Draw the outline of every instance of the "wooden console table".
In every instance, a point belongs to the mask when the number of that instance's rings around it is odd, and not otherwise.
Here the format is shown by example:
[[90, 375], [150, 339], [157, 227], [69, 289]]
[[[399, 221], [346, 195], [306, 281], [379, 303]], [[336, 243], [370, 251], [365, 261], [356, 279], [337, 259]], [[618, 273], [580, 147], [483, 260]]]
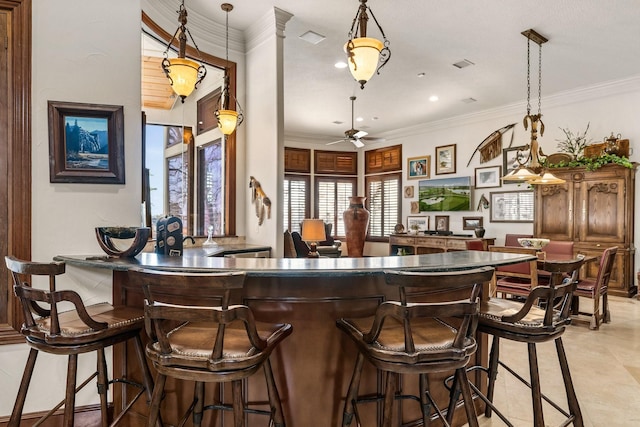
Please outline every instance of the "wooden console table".
[[404, 250], [404, 255], [417, 255], [442, 252], [466, 250], [465, 241], [470, 240], [483, 240], [484, 250], [488, 250], [488, 246], [495, 244], [495, 238], [481, 238], [456, 236], [432, 235], [393, 234], [389, 238], [389, 255], [397, 255], [399, 248]]
[[[96, 256], [57, 256], [54, 260], [66, 262], [69, 267], [110, 269], [113, 275], [113, 305], [143, 306], [143, 296], [140, 287], [129, 280], [128, 269], [135, 267], [184, 271], [195, 270], [243, 270], [247, 276], [242, 294], [236, 295], [234, 303], [241, 302], [251, 307], [257, 320], [269, 322], [287, 322], [293, 324], [293, 334], [285, 340], [273, 354], [272, 363], [283, 404], [287, 425], [329, 427], [340, 425], [344, 400], [357, 351], [356, 347], [335, 325], [339, 317], [357, 317], [373, 314], [378, 304], [386, 299], [398, 299], [392, 288], [385, 284], [383, 271], [390, 269], [445, 271], [512, 264], [532, 260], [532, 256], [474, 251], [449, 252], [419, 256], [348, 258], [239, 258], [207, 257], [195, 250], [187, 250], [183, 257], [168, 257], [145, 252], [127, 260]], [[191, 404], [193, 387], [168, 381], [162, 415], [165, 424], [176, 424], [178, 415]], [[133, 347], [114, 348], [113, 372], [134, 380], [140, 376], [135, 370], [135, 355]], [[383, 381], [369, 365], [362, 374], [361, 393], [372, 392], [380, 388]], [[266, 390], [260, 378], [249, 378], [247, 399], [252, 402], [266, 402]], [[136, 427], [145, 425], [148, 408], [141, 400], [134, 408], [137, 414], [128, 413], [126, 425]], [[442, 407], [446, 407], [449, 393], [442, 385], [445, 374], [432, 377], [433, 394]], [[486, 337], [479, 337], [478, 349], [471, 363], [486, 363], [488, 354]], [[411, 402], [403, 402], [401, 412], [405, 421], [419, 418], [420, 408]], [[363, 425], [377, 425], [376, 403], [361, 412]], [[114, 388], [114, 406], [120, 409], [123, 399], [119, 386]], [[461, 407], [454, 416], [454, 425], [459, 426], [467, 422]], [[249, 414], [246, 425], [262, 425], [264, 418]], [[482, 388], [483, 380], [478, 372], [469, 377]], [[417, 385], [407, 379], [403, 384], [403, 389], [413, 391]], [[202, 425], [210, 425], [212, 413], [207, 411]], [[427, 300], [443, 296], [423, 294], [419, 297]], [[216, 425], [229, 426], [229, 416]], [[217, 392], [214, 386], [206, 390], [209, 396]], [[482, 402], [476, 401], [478, 411], [482, 410]]]

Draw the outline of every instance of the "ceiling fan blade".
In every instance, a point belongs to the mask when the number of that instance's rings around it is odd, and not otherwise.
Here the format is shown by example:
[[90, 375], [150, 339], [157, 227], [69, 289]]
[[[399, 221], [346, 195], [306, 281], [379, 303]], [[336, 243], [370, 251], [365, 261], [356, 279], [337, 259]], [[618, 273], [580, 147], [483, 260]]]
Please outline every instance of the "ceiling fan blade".
[[354, 145], [356, 148], [360, 148], [364, 147], [365, 144], [358, 138], [355, 138], [350, 141], [354, 144]]
[[327, 145], [332, 145], [336, 144], [347, 141], [345, 139], [341, 139], [339, 140], [327, 143], [326, 145], [329, 146]]
[[353, 137], [357, 138], [361, 138], [364, 137], [369, 134], [368, 133], [364, 131], [357, 131], [353, 136]]

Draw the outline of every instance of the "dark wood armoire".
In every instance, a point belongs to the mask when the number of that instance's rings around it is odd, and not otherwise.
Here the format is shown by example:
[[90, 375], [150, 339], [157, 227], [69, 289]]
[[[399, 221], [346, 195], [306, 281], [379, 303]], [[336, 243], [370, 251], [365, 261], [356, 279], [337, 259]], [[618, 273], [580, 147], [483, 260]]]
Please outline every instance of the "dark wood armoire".
[[[600, 255], [606, 247], [617, 246], [618, 250], [609, 287], [609, 294], [630, 297], [637, 293], [634, 271], [634, 206], [636, 163], [632, 169], [615, 164], [608, 164], [594, 171], [590, 171], [583, 167], [571, 168], [556, 168], [552, 170], [555, 175], [566, 180], [564, 184], [539, 186], [535, 189], [536, 199], [534, 230], [536, 236], [557, 240], [574, 241], [574, 250], [575, 254]], [[588, 277], [595, 277], [597, 273], [598, 263], [589, 263], [582, 274]]]

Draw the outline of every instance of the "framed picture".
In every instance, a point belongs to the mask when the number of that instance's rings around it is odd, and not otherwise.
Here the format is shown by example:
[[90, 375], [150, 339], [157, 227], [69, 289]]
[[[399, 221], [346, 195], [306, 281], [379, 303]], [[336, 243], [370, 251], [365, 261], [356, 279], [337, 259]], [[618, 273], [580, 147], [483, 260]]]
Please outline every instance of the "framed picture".
[[407, 216], [407, 230], [411, 232], [412, 231], [425, 231], [429, 229], [429, 222], [430, 216]]
[[474, 230], [479, 227], [483, 227], [483, 217], [479, 216], [481, 217], [463, 217], [463, 230]]
[[78, 183], [125, 184], [124, 149], [124, 119], [122, 106], [104, 105], [48, 101], [50, 177], [50, 183]]
[[504, 192], [490, 192], [490, 222], [533, 222], [534, 214], [534, 195], [533, 191], [508, 191]]
[[502, 169], [501, 166], [494, 166], [490, 167], [485, 167], [475, 168], [475, 189], [484, 188], [490, 188], [501, 187], [501, 173]]
[[407, 159], [407, 179], [429, 178], [430, 174], [430, 156], [422, 156], [420, 157], [413, 157]]
[[420, 212], [420, 206], [418, 201], [411, 201], [410, 208], [410, 213], [413, 214], [419, 214]]
[[450, 174], [456, 172], [456, 144], [449, 145], [436, 147], [435, 152], [435, 174]]
[[447, 215], [436, 215], [435, 218], [436, 231], [449, 231], [449, 216]]
[[404, 197], [407, 198], [413, 198], [414, 196], [414, 186], [405, 186], [404, 189]]
[[[503, 149], [503, 170], [504, 176], [511, 172], [517, 169], [519, 165], [525, 163], [527, 158], [529, 157], [529, 150], [527, 146], [520, 146], [516, 147], [511, 147]], [[504, 181], [504, 183], [516, 183], [518, 182], [512, 181]]]
[[465, 177], [458, 177], [434, 179], [419, 181], [418, 190], [418, 200], [420, 212], [439, 211], [467, 211], [471, 210], [471, 176]]

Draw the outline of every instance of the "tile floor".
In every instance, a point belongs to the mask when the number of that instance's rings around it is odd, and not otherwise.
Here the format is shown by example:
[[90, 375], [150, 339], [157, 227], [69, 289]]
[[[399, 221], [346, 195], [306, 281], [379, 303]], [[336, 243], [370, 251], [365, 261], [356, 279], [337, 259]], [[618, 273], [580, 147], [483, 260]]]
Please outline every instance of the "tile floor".
[[[610, 297], [611, 323], [602, 325], [598, 331], [589, 330], [587, 325], [577, 324], [570, 325], [562, 336], [575, 388], [581, 407], [585, 427], [623, 427], [640, 426], [640, 335], [640, 301], [635, 298]], [[531, 399], [529, 389], [501, 368], [498, 374], [496, 393], [494, 401], [516, 427], [532, 426]], [[553, 342], [538, 344], [538, 357], [543, 392], [566, 408], [563, 386]], [[526, 344], [501, 340], [501, 359], [524, 377], [529, 379]], [[549, 405], [545, 404], [545, 425], [558, 426], [564, 418]], [[506, 425], [495, 415], [488, 419], [483, 416], [479, 419], [481, 427], [496, 427]], [[581, 309], [587, 310], [591, 301], [585, 300], [581, 302]]]

